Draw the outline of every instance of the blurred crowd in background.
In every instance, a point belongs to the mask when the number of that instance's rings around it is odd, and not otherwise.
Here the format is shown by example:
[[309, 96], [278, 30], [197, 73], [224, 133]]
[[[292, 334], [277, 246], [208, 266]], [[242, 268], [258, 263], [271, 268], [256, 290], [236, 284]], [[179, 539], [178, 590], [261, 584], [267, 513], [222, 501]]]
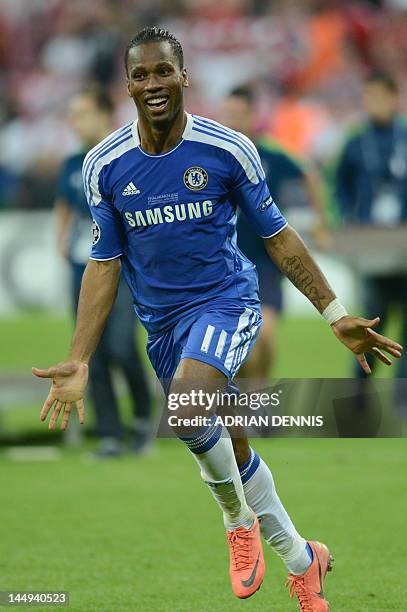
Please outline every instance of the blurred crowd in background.
[[273, 135], [292, 152], [324, 164], [335, 159], [348, 128], [359, 117], [361, 88], [365, 76], [374, 68], [391, 75], [399, 85], [401, 110], [407, 110], [407, 0], [348, 1], [342, 0], [139, 0], [100, 0], [93, 2], [54, 0], [0, 0], [0, 208], [51, 208], [55, 194], [55, 183], [61, 161], [78, 146], [67, 120], [67, 100], [86, 84], [97, 83], [107, 88], [116, 105], [115, 121], [119, 126], [135, 116], [134, 106], [127, 96], [122, 55], [125, 45], [139, 29], [147, 25], [161, 25], [173, 32], [182, 42], [192, 84], [187, 95], [187, 109], [217, 119], [223, 95], [238, 85], [248, 84], [256, 91], [257, 130]]

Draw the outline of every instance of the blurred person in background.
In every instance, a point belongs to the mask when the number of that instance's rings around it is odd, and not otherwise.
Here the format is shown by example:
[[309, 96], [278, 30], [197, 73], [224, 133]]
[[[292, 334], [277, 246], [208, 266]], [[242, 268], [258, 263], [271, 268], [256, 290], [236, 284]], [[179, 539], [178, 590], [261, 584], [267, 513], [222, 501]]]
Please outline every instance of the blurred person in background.
[[[345, 145], [339, 159], [336, 176], [336, 192], [342, 218], [345, 224], [360, 224], [364, 226], [373, 226], [394, 227], [402, 223], [407, 223], [407, 124], [398, 112], [398, 85], [388, 74], [375, 72], [366, 80], [363, 91], [363, 104], [366, 117], [355, 129]], [[396, 305], [400, 307], [403, 327], [401, 343], [407, 343], [407, 273], [396, 272], [384, 275], [368, 275], [363, 279], [364, 293], [364, 310], [368, 318], [372, 312], [381, 312], [380, 328], [384, 327], [390, 307]], [[398, 373], [400, 378], [407, 378], [407, 359], [403, 355], [400, 360]], [[397, 403], [406, 406], [406, 399], [398, 396]], [[358, 375], [364, 377], [364, 371], [358, 367]], [[372, 368], [373, 363], [370, 357], [367, 358]]]
[[[105, 458], [118, 456], [123, 450], [123, 427], [119, 416], [118, 401], [112, 378], [112, 366], [117, 364], [123, 373], [130, 392], [135, 419], [132, 449], [138, 453], [146, 450], [150, 442], [151, 422], [151, 403], [144, 365], [136, 348], [134, 335], [135, 317], [132, 297], [123, 279], [119, 286], [117, 298], [99, 345], [90, 363], [90, 388], [96, 415], [98, 435], [100, 439], [96, 455]], [[59, 253], [71, 266], [73, 310], [76, 314], [82, 278], [90, 253], [91, 217], [84, 193], [82, 177], [82, 166], [86, 153], [113, 130], [113, 104], [108, 95], [101, 89], [95, 87], [84, 90], [73, 97], [70, 102], [69, 114], [72, 127], [82, 143], [82, 149], [65, 160], [60, 174], [58, 194], [55, 204], [57, 227], [57, 241]]]
[[[315, 217], [315, 224], [313, 228], [313, 236], [316, 246], [323, 251], [329, 246], [329, 233], [326, 225], [321, 183], [317, 172], [311, 165], [306, 165], [291, 155], [274, 140], [269, 137], [260, 138], [254, 134], [255, 112], [255, 104], [254, 95], [250, 87], [242, 86], [232, 90], [223, 102], [222, 111], [223, 123], [229, 127], [248, 136], [256, 145], [265, 173], [270, 192], [274, 200], [279, 202], [280, 208], [285, 212], [291, 208], [311, 206]], [[238, 245], [243, 252], [256, 266], [258, 274], [263, 323], [256, 343], [248, 359], [239, 372], [243, 378], [266, 378], [269, 374], [275, 358], [276, 350], [275, 344], [277, 323], [283, 307], [282, 284], [282, 273], [268, 255], [263, 241], [254, 230], [243, 213], [239, 216], [237, 225]]]

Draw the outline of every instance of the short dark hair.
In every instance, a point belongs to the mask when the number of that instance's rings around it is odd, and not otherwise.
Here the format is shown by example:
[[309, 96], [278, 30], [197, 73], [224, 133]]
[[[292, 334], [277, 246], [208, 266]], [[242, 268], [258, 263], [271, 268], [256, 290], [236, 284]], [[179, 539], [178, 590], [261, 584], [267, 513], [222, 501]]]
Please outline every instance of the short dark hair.
[[397, 94], [399, 90], [398, 85], [396, 81], [392, 76], [387, 73], [380, 71], [372, 71], [366, 79], [365, 84], [378, 83], [382, 84], [388, 91], [394, 94]]
[[228, 97], [236, 97], [244, 99], [250, 106], [254, 103], [255, 98], [253, 90], [247, 85], [242, 85], [234, 88], [229, 92]]
[[181, 44], [177, 38], [167, 30], [155, 26], [147, 27], [138, 32], [131, 40], [126, 47], [124, 55], [124, 60], [126, 72], [127, 74], [127, 68], [128, 56], [131, 49], [141, 44], [153, 42], [167, 42], [169, 43], [181, 69], [184, 67], [183, 50]]
[[78, 92], [78, 95], [85, 96], [92, 98], [98, 110], [99, 110], [108, 114], [113, 114], [114, 110], [114, 104], [111, 97], [107, 91], [101, 87], [97, 85], [91, 85], [85, 88], [84, 88]]

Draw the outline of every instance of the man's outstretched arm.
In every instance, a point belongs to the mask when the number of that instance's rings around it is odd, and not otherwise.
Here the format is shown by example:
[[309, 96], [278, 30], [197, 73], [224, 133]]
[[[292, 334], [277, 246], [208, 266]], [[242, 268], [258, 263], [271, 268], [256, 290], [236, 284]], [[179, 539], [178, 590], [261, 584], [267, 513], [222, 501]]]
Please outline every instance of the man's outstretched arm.
[[108, 261], [101, 261], [89, 260], [83, 276], [79, 301], [76, 326], [69, 355], [69, 359], [77, 360], [88, 363], [98, 344], [108, 316], [116, 299], [121, 271], [121, 262], [119, 257]]
[[265, 245], [268, 253], [283, 273], [311, 302], [316, 308], [331, 324], [332, 329], [336, 337], [355, 354], [361, 366], [367, 374], [371, 372], [364, 353], [368, 352], [387, 365], [391, 365], [391, 360], [382, 352], [383, 350], [398, 359], [401, 355], [402, 347], [397, 343], [377, 333], [373, 329], [379, 322], [379, 317], [369, 320], [348, 315], [337, 299], [335, 294], [318, 265], [314, 260], [303, 241], [293, 228], [287, 226], [274, 237], [265, 239]]
[[52, 378], [52, 383], [50, 391], [42, 409], [40, 418], [44, 421], [52, 407], [53, 410], [49, 425], [53, 430], [60, 413], [63, 408], [63, 418], [61, 429], [66, 429], [73, 402], [77, 406], [80, 422], [84, 423], [84, 408], [83, 399], [88, 377], [88, 363], [98, 344], [108, 316], [116, 298], [120, 278], [121, 268], [120, 258], [107, 261], [101, 261], [89, 260], [83, 277], [78, 308], [76, 327], [70, 351], [65, 362], [44, 369], [32, 368], [32, 373], [41, 378]]

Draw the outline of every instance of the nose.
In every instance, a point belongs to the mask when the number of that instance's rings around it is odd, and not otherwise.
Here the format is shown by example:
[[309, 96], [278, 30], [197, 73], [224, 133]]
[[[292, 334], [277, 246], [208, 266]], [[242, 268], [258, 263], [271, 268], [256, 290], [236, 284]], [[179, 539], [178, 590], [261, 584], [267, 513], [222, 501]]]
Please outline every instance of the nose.
[[145, 89], [150, 92], [156, 91], [157, 90], [161, 88], [160, 80], [158, 76], [154, 74], [150, 74], [147, 80], [145, 85]]

